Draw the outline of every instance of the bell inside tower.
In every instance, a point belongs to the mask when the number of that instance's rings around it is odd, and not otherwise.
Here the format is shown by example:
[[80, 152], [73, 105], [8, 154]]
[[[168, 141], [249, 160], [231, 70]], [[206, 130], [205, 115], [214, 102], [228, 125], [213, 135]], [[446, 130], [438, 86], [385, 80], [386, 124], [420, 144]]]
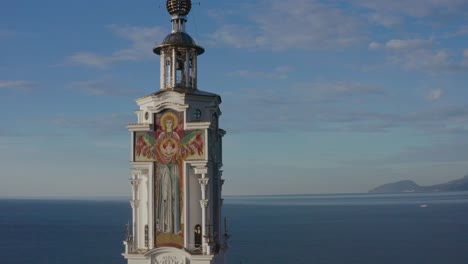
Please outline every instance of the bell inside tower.
[[175, 48], [173, 49], [165, 50], [161, 51], [162, 61], [161, 67], [162, 67], [161, 71], [163, 76], [161, 76], [162, 83], [161, 84], [162, 88], [181, 88], [196, 89], [196, 83], [195, 81], [196, 77], [196, 52], [188, 49], [179, 49]]

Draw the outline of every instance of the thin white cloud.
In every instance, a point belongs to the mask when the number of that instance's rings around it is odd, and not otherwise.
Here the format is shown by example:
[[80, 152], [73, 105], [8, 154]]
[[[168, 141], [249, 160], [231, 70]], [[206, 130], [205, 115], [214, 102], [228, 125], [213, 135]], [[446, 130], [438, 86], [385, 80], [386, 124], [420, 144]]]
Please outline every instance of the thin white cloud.
[[434, 73], [441, 72], [455, 72], [464, 70], [468, 70], [466, 59], [462, 59], [445, 49], [436, 49], [434, 41], [430, 39], [393, 39], [383, 43], [371, 42], [369, 45], [369, 49], [374, 50], [382, 50], [388, 52], [387, 58], [390, 63], [402, 66], [404, 69], [429, 71]]
[[294, 67], [285, 65], [284, 66], [280, 66], [275, 68], [276, 71], [281, 72], [285, 72], [283, 73], [290, 72], [291, 72], [295, 70]]
[[270, 73], [258, 71], [244, 70], [239, 70], [227, 73], [227, 76], [232, 77], [252, 78], [267, 79], [284, 80], [288, 78], [288, 76], [284, 74], [276, 73]]
[[123, 149], [127, 149], [130, 147], [124, 142], [117, 142], [111, 141], [105, 140], [107, 141], [100, 140], [102, 141], [95, 141], [94, 143], [97, 147], [109, 149], [107, 148], [116, 149], [122, 150]]
[[461, 142], [452, 142], [433, 144], [425, 146], [413, 147], [409, 147], [403, 151], [394, 156], [390, 158], [393, 163], [393, 161], [400, 162], [428, 162], [432, 164], [437, 163], [458, 162], [462, 162], [466, 163], [468, 160], [468, 142], [465, 141]]
[[120, 84], [107, 78], [107, 79], [90, 80], [72, 83], [70, 85], [72, 88], [80, 90], [89, 95], [96, 96], [126, 96], [135, 95], [135, 91], [136, 90], [124, 87]]
[[370, 43], [369, 44], [369, 49], [378, 49], [382, 47], [382, 44], [376, 42], [372, 42]]
[[464, 25], [466, 26], [463, 26], [455, 33], [459, 36], [464, 35], [468, 35], [468, 25]]
[[220, 43], [237, 48], [248, 48], [261, 46], [262, 39], [256, 37], [254, 28], [245, 26], [227, 24], [225, 25], [221, 25], [215, 32], [211, 34], [210, 39], [206, 42], [212, 45], [216, 45]]
[[36, 84], [37, 83], [29, 81], [23, 80], [0, 80], [0, 89], [7, 89], [21, 91], [29, 90], [30, 88]]
[[383, 0], [351, 0], [355, 3], [381, 14], [390, 15], [388, 14], [404, 15], [421, 18], [423, 17], [447, 15], [465, 15], [468, 5], [467, 0], [410, 0], [412, 1], [398, 0], [391, 1]]
[[430, 101], [436, 101], [440, 99], [443, 95], [444, 93], [442, 89], [435, 89], [431, 91], [426, 95], [426, 99]]
[[130, 42], [130, 46], [127, 48], [115, 51], [109, 55], [102, 55], [91, 52], [79, 52], [72, 55], [67, 59], [69, 63], [88, 66], [103, 69], [108, 67], [115, 63], [127, 61], [137, 61], [152, 57], [153, 56], [152, 49], [157, 41], [162, 40], [167, 33], [165, 30], [160, 27], [144, 27], [126, 26], [110, 25], [106, 27], [115, 35]]
[[9, 30], [1, 29], [0, 30], [0, 40], [3, 39], [15, 37], [17, 34], [17, 32]]
[[102, 56], [94, 53], [86, 52], [80, 52], [73, 55], [68, 58], [68, 61], [74, 64], [78, 64], [83, 65], [90, 66], [102, 69], [106, 68], [113, 63], [114, 63], [121, 60], [117, 57], [111, 56], [105, 57], [107, 56]]
[[438, 72], [451, 72], [458, 71], [460, 65], [455, 62], [452, 55], [446, 50], [434, 50], [423, 49], [419, 50], [415, 50], [408, 52], [391, 55], [389, 58], [389, 61], [395, 64], [402, 65], [405, 69], [414, 70], [427, 70], [435, 73]]
[[380, 13], [372, 13], [368, 18], [370, 22], [375, 24], [382, 25], [386, 27], [390, 27], [401, 24], [402, 23], [402, 19], [396, 16], [389, 15], [385, 15]]
[[359, 42], [363, 39], [363, 34], [360, 23], [356, 19], [330, 4], [326, 4], [319, 1], [293, 0], [288, 1], [276, 0], [270, 0], [252, 4], [250, 8], [246, 9], [246, 17], [242, 18], [249, 20], [249, 27], [223, 24], [210, 36], [211, 41], [217, 44], [221, 44], [228, 45], [239, 48], [249, 48], [256, 47], [267, 48], [275, 50], [282, 50], [291, 48], [296, 49], [321, 49], [333, 47], [340, 47], [352, 45]]
[[[256, 88], [237, 91], [234, 99], [224, 101], [226, 112], [236, 113], [242, 110], [245, 114], [231, 116], [227, 116], [226, 124], [229, 131], [239, 131], [239, 127], [250, 127], [254, 130], [263, 130], [278, 131], [288, 128], [303, 130], [323, 130], [338, 123], [351, 122], [361, 118], [358, 114], [350, 116], [350, 110], [344, 106], [353, 105], [352, 109], [361, 108], [363, 104], [380, 100], [384, 101], [388, 97], [386, 91], [380, 86], [371, 84], [352, 82], [323, 82], [319, 83], [305, 83], [300, 85], [286, 86], [279, 88], [270, 87], [262, 89]], [[247, 114], [249, 118], [241, 118]], [[239, 105], [243, 107], [239, 111]]]
[[304, 95], [308, 94], [316, 98], [332, 98], [352, 96], [375, 95], [385, 95], [385, 91], [380, 86], [355, 82], [348, 82], [336, 81], [338, 82], [324, 83], [318, 83], [304, 84], [299, 86], [294, 89], [293, 88], [294, 92], [298, 92]]
[[[386, 96], [387, 92], [379, 85], [356, 82], [335, 81], [333, 82], [305, 83], [294, 86], [288, 91], [294, 94], [292, 103], [333, 103], [346, 101], [350, 102], [354, 99], [365, 100], [370, 96], [373, 97], [377, 96], [378, 97]], [[279, 99], [287, 102], [288, 101], [281, 97]]]
[[129, 47], [115, 52], [114, 56], [118, 57], [123, 60], [138, 60], [150, 57], [155, 57], [152, 50], [156, 43], [161, 42], [168, 33], [166, 28], [160, 27], [143, 27], [129, 26], [109, 25], [108, 27], [113, 33], [122, 38], [128, 40], [133, 44]]
[[[3, 128], [1, 128], [0, 131], [0, 138], [3, 137], [21, 137], [25, 136], [24, 133], [16, 131], [6, 130]], [[4, 148], [4, 149], [8, 148], [8, 147], [4, 145], [0, 145], [0, 149]]]
[[[387, 132], [398, 128], [410, 129], [424, 133], [443, 134], [451, 134], [455, 135], [468, 133], [468, 105], [452, 105], [430, 104], [428, 108], [416, 105], [412, 106], [394, 106], [395, 96], [379, 85], [351, 82], [327, 82], [325, 83], [313, 83], [298, 85], [292, 87], [247, 89], [236, 92], [236, 96], [224, 101], [226, 113], [238, 113], [234, 115], [227, 114], [225, 124], [230, 131], [239, 132], [239, 127], [248, 127], [256, 131], [267, 131], [277, 132], [286, 129], [293, 129], [305, 131], [321, 131], [378, 133]], [[426, 99], [439, 100], [444, 97], [444, 91], [435, 89], [431, 94], [426, 94]], [[246, 119], [241, 117], [246, 115], [250, 117]], [[379, 105], [379, 109], [375, 109], [375, 105]]]
[[465, 50], [464, 48], [463, 55], [463, 59], [462, 66], [466, 68], [468, 68], [468, 48], [466, 48]]
[[70, 133], [82, 133], [83, 131], [94, 134], [105, 135], [120, 133], [123, 133], [127, 131], [125, 127], [128, 124], [134, 121], [135, 117], [133, 114], [107, 114], [103, 115], [97, 115], [93, 117], [85, 118], [75, 117], [77, 118], [70, 117], [60, 116], [53, 118], [55, 119], [48, 120], [49, 123], [58, 128], [65, 129], [69, 129]]
[[457, 37], [461, 36], [468, 35], [468, 25], [463, 25], [465, 26], [461, 26], [457, 31], [448, 33], [444, 35], [446, 36], [443, 37], [450, 38]]
[[289, 78], [288, 73], [294, 70], [294, 68], [290, 66], [278, 66], [280, 67], [276, 67], [273, 71], [269, 72], [256, 71], [252, 70], [238, 70], [227, 73], [226, 75], [230, 77], [254, 78], [266, 79], [281, 80], [285, 80]]
[[369, 48], [372, 49], [378, 49], [383, 48], [394, 51], [405, 51], [418, 49], [431, 47], [433, 45], [433, 41], [432, 40], [420, 39], [393, 39], [391, 40], [390, 40], [385, 43], [372, 42], [369, 44]]
[[399, 39], [393, 39], [388, 41], [385, 45], [388, 48], [394, 50], [410, 50], [424, 48], [431, 47], [433, 42], [431, 41], [433, 40], [417, 39], [405, 39], [407, 40]]

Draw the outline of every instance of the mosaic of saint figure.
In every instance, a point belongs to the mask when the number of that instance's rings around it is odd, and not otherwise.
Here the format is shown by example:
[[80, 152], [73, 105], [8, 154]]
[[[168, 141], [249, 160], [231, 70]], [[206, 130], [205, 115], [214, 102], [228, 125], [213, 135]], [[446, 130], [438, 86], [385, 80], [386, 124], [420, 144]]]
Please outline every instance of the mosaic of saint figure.
[[183, 206], [182, 202], [183, 182], [182, 171], [181, 167], [184, 160], [198, 160], [205, 159], [204, 150], [204, 130], [184, 131], [183, 114], [171, 111], [166, 111], [157, 115], [156, 122], [156, 131], [137, 132], [135, 136], [135, 161], [155, 161], [157, 166], [155, 197], [156, 209], [155, 215], [156, 219], [156, 230], [161, 233], [168, 234], [179, 234], [182, 232], [181, 227]]
[[161, 116], [160, 123], [161, 128], [156, 133], [156, 152], [158, 164], [158, 175], [157, 179], [159, 188], [157, 194], [157, 212], [156, 216], [157, 230], [163, 233], [171, 233], [178, 234], [181, 230], [181, 182], [179, 170], [179, 162], [178, 155], [181, 148], [181, 139], [183, 135], [182, 129], [177, 129], [178, 125], [178, 119], [176, 115], [170, 112], [168, 112]]

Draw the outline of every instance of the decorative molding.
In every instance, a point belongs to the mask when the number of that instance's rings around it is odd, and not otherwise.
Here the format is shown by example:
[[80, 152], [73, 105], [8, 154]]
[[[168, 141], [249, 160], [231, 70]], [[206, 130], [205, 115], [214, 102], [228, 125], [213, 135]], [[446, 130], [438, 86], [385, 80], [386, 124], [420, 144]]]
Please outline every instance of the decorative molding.
[[205, 186], [207, 186], [209, 181], [209, 178], [202, 178], [198, 179], [198, 180], [200, 184], [200, 185]]
[[219, 107], [220, 101], [216, 101], [218, 102], [214, 102], [216, 103], [212, 105], [206, 107], [206, 109], [210, 110], [211, 113], [216, 113], [218, 117], [222, 115], [222, 113]]
[[200, 204], [202, 208], [206, 208], [208, 205], [209, 200], [207, 199], [201, 199], [200, 202]]
[[[145, 162], [141, 161], [135, 162], [137, 161], [130, 161], [131, 167], [131, 171], [137, 173], [137, 175], [140, 171], [146, 171], [146, 173], [147, 174], [149, 169], [153, 166], [153, 161], [149, 161]], [[144, 174], [145, 174], [144, 172], [141, 173]]]
[[[186, 164], [191, 166], [192, 169], [193, 167], [195, 175], [196, 174], [207, 173], [207, 167], [209, 164], [209, 162], [202, 160], [204, 161], [197, 160], [199, 161], [196, 160], [192, 161], [187, 161], [187, 163]], [[204, 171], [205, 169], [205, 173]]]
[[157, 247], [159, 248], [154, 248], [144, 253], [144, 257], [146, 258], [150, 257], [154, 263], [154, 258], [156, 258], [156, 256], [173, 255], [179, 256], [179, 257], [185, 261], [187, 260], [185, 259], [190, 259], [191, 255], [185, 251], [177, 248], [171, 247]]
[[126, 126], [128, 130], [133, 132], [138, 131], [151, 131], [152, 129], [152, 125], [147, 123], [139, 123], [135, 124], [129, 124]]
[[185, 264], [185, 259], [180, 257], [181, 256], [173, 255], [166, 255], [168, 254], [164, 255], [156, 256], [153, 260], [153, 264]]
[[[138, 189], [139, 185], [141, 181], [141, 180], [136, 178], [132, 178], [131, 180], [130, 178], [130, 183], [132, 186], [133, 196], [134, 198], [137, 197]], [[133, 206], [132, 207], [133, 209]]]
[[148, 175], [149, 171], [148, 169], [138, 168], [132, 168], [131, 170], [131, 174], [134, 175], [138, 175], [136, 176], [140, 175], [144, 176]]
[[189, 122], [191, 123], [186, 123], [186, 129], [208, 129], [210, 126], [210, 122]]
[[218, 135], [222, 137], [226, 134], [226, 131], [223, 129], [218, 129]]
[[208, 173], [208, 169], [205, 167], [199, 168], [201, 167], [195, 167], [194, 170], [195, 174], [206, 174]]
[[140, 179], [130, 179], [130, 181], [131, 185], [137, 188], [139, 184], [141, 181]]
[[130, 200], [130, 204], [132, 208], [138, 208], [140, 203], [139, 202], [141, 201], [137, 200]]
[[185, 101], [185, 94], [180, 93], [175, 91], [166, 90], [163, 92], [157, 92], [138, 99], [137, 98], [136, 102], [140, 107], [141, 110], [147, 110], [154, 113], [166, 109], [172, 109], [181, 112], [185, 111], [189, 106]]
[[184, 105], [184, 94], [178, 93], [179, 92], [169, 91], [168, 90], [164, 92], [158, 92], [139, 98], [135, 100], [138, 105], [141, 106], [145, 106], [149, 107], [151, 106], [156, 107], [161, 104], [165, 102], [171, 102], [171, 103]]
[[168, 102], [164, 102], [157, 104], [159, 105], [152, 106], [148, 106], [148, 110], [152, 111], [153, 112], [162, 112], [160, 111], [167, 109], [171, 109], [180, 112], [184, 112], [190, 106], [183, 104], [181, 104], [177, 102], [173, 102], [169, 101]]

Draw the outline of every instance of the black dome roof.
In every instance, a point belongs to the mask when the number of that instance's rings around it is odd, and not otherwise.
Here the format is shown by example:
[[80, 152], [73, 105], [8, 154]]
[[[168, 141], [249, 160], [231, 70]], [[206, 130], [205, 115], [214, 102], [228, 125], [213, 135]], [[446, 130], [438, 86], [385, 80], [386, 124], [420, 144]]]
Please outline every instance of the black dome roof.
[[176, 32], [169, 34], [163, 41], [161, 45], [174, 45], [191, 46], [196, 45], [195, 42], [191, 36], [184, 32]]
[[204, 51], [203, 47], [197, 46], [195, 42], [191, 36], [184, 32], [174, 32], [166, 36], [166, 37], [161, 44], [153, 49], [154, 53], [158, 54], [159, 56], [161, 48], [168, 46], [188, 47], [192, 47], [197, 49], [197, 51], [198, 55], [202, 54]]

